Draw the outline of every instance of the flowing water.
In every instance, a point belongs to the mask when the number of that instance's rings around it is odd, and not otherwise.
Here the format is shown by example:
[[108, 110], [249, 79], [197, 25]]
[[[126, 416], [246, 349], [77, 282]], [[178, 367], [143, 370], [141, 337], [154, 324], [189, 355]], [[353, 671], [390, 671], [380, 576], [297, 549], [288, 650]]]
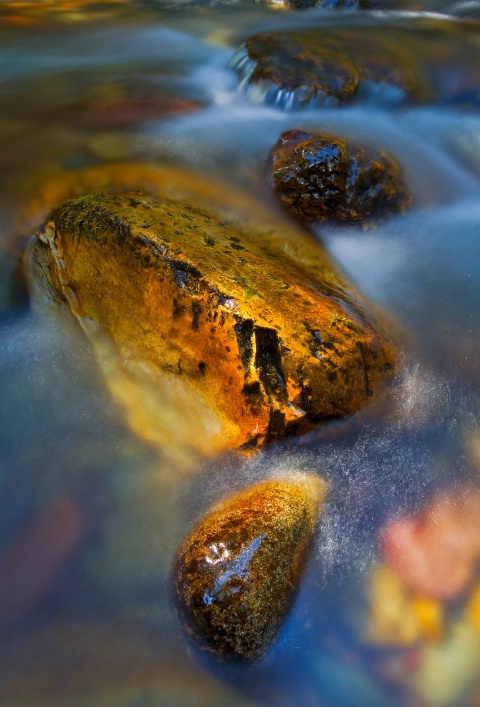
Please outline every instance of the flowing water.
[[[473, 577], [459, 594], [439, 600], [408, 594], [391, 611], [406, 625], [417, 609], [417, 635], [402, 639], [394, 620], [391, 638], [372, 636], [375, 608], [371, 577], [380, 564], [379, 536], [386, 524], [427, 509], [440, 533], [430, 540], [441, 566], [449, 566], [438, 547], [451, 537], [461, 556], [463, 535], [478, 532], [477, 514], [462, 518], [464, 498], [478, 498], [480, 463], [480, 367], [477, 357], [480, 344], [480, 112], [480, 5], [474, 2], [408, 3], [355, 12], [315, 9], [293, 12], [281, 6], [239, 2], [0, 3], [0, 703], [4, 707], [205, 706], [246, 705], [326, 707], [461, 707], [480, 705], [480, 578]], [[268, 155], [282, 131], [293, 128], [321, 130], [387, 150], [401, 165], [414, 198], [411, 209], [365, 232], [362, 228], [317, 227], [315, 233], [362, 293], [387, 313], [397, 334], [405, 370], [384, 401], [346, 426], [331, 425], [242, 461], [232, 456], [198, 464], [197, 472], [179, 479], [167, 458], [129, 431], [120, 405], [108, 394], [89, 343], [75, 326], [31, 311], [20, 258], [33, 231], [41, 225], [62, 187], [90, 168], [136, 162], [184, 168], [255, 196], [280, 215], [265, 174]], [[182, 633], [171, 602], [170, 575], [173, 555], [191, 524], [216, 499], [255, 480], [295, 470], [309, 470], [329, 478], [332, 490], [319, 527], [309, 568], [284, 628], [266, 658], [253, 665], [226, 665], [199, 654]], [[253, 33], [277, 30], [310, 30], [316, 26], [328, 35], [349, 28], [363, 41], [392, 33], [436, 66], [437, 96], [417, 104], [376, 96], [342, 105], [296, 105], [243, 90], [230, 63], [240, 45]], [[389, 602], [388, 590], [378, 601]]]

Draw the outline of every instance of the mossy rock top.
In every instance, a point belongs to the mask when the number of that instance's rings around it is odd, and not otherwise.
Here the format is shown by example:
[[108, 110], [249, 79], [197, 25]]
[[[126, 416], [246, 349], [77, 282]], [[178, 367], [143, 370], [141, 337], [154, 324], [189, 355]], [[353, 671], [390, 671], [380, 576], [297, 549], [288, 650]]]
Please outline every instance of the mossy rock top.
[[319, 421], [345, 417], [361, 409], [392, 375], [394, 359], [391, 347], [358, 297], [339, 275], [320, 246], [303, 231], [282, 232], [253, 222], [226, 217], [186, 201], [133, 194], [88, 196], [72, 200], [54, 212], [34, 251], [46, 280], [81, 320], [106, 333], [123, 362], [140, 362], [152, 381], [171, 380], [170, 394], [180, 410], [185, 410], [184, 425], [194, 409], [192, 443], [197, 433], [204, 449], [214, 451], [246, 445], [256, 446], [277, 438], [306, 431]]

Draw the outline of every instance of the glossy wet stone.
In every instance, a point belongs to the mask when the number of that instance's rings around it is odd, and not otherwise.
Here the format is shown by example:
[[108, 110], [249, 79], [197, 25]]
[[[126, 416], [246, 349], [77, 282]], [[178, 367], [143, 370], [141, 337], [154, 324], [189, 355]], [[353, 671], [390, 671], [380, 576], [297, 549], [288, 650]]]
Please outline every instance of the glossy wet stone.
[[318, 507], [325, 495], [326, 485], [315, 476], [299, 475], [290, 479], [267, 481], [240, 492], [229, 498], [203, 518], [186, 539], [179, 552], [174, 571], [174, 581], [176, 601], [187, 632], [205, 648], [224, 658], [253, 659], [262, 655], [272, 642], [292, 602], [304, 568], [315, 525]]
[[[46, 290], [57, 304], [66, 303], [90, 334], [107, 333], [109, 351], [104, 356], [107, 366], [118, 356], [124, 368], [110, 375], [110, 383], [136, 415], [136, 429], [153, 439], [157, 433], [163, 445], [189, 445], [208, 453], [243, 445], [256, 446], [285, 435], [300, 433], [322, 420], [343, 417], [361, 409], [392, 375], [393, 351], [360, 301], [336, 273], [320, 246], [300, 232], [283, 232], [270, 225], [226, 217], [187, 201], [133, 195], [101, 195], [73, 200], [55, 212], [31, 251], [30, 263], [35, 271], [37, 300], [47, 297]], [[141, 394], [134, 385], [139, 378], [144, 382]]]
[[289, 211], [295, 216], [306, 222], [327, 220], [348, 221], [368, 221], [380, 216], [402, 210], [409, 204], [409, 197], [405, 182], [400, 170], [394, 159], [384, 152], [366, 149], [331, 135], [297, 130], [291, 130], [282, 134], [270, 155], [270, 176], [273, 187]]
[[408, 679], [408, 687], [420, 703], [426, 703], [435, 707], [446, 707], [452, 705], [477, 705], [471, 692], [478, 680], [478, 673], [480, 662], [480, 634], [477, 628], [463, 616], [451, 623], [450, 629], [443, 642], [426, 646], [420, 656], [420, 664], [418, 670]]

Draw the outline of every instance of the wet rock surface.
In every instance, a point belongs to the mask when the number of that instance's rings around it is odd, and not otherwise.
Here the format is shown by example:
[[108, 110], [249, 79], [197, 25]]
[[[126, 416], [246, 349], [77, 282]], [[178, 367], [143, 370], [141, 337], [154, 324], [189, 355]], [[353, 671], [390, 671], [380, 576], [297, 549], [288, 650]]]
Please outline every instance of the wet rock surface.
[[232, 61], [232, 67], [237, 70], [242, 78], [241, 84], [251, 101], [272, 103], [286, 109], [304, 106], [335, 105], [351, 100], [359, 94], [378, 98], [390, 102], [424, 96], [426, 89], [422, 75], [422, 68], [407, 48], [389, 38], [388, 43], [377, 33], [372, 39], [377, 45], [375, 50], [354, 30], [328, 34], [320, 29], [299, 32], [274, 32], [257, 34], [247, 39], [244, 48], [239, 50]]
[[248, 660], [261, 656], [271, 644], [291, 604], [305, 565], [316, 521], [318, 506], [325, 496], [326, 485], [315, 476], [300, 475], [296, 478], [267, 481], [238, 493], [222, 503], [205, 517], [190, 533], [179, 552], [174, 571], [175, 597], [187, 632], [205, 648], [221, 657]]
[[[246, 445], [255, 446], [286, 435], [300, 433], [322, 420], [344, 417], [362, 408], [392, 375], [393, 351], [351, 289], [341, 280], [319, 246], [301, 233], [281, 234], [264, 227], [222, 217], [190, 202], [133, 195], [104, 195], [75, 199], [56, 211], [34, 246], [30, 261], [34, 263], [41, 298], [48, 288], [55, 303], [66, 303], [88, 331], [107, 332], [109, 341], [123, 362], [147, 381], [145, 400], [140, 394], [136, 407], [142, 412], [138, 428], [145, 427], [150, 397], [160, 401], [168, 431], [164, 436], [182, 441], [180, 428], [190, 444], [207, 452]], [[115, 387], [124, 394], [134, 386], [122, 378]]]
[[311, 42], [308, 33], [299, 34], [287, 32], [280, 33], [263, 33], [250, 37], [232, 60], [232, 67], [238, 71], [241, 77], [241, 86], [245, 88], [250, 99], [254, 102], [272, 102], [282, 107], [288, 108], [298, 104], [308, 104], [314, 101], [323, 103], [327, 98], [334, 102], [344, 101], [353, 95], [357, 87], [360, 77], [358, 70], [350, 59], [335, 42], [328, 41], [319, 48], [315, 40]]
[[240, 88], [245, 91], [251, 102], [272, 104], [284, 109], [339, 105], [356, 100], [392, 106], [403, 103], [423, 103], [432, 101], [478, 105], [478, 59], [475, 54], [475, 32], [479, 30], [469, 23], [457, 26], [457, 42], [449, 42], [443, 21], [417, 23], [415, 33], [396, 26], [387, 33], [380, 27], [359, 26], [328, 31], [320, 28], [301, 31], [281, 31], [256, 34], [248, 38], [232, 59], [231, 65], [240, 75]]
[[405, 182], [398, 166], [392, 157], [383, 152], [368, 150], [334, 136], [297, 130], [291, 130], [282, 134], [270, 156], [270, 177], [273, 187], [288, 210], [295, 216], [306, 222], [328, 220], [369, 222], [377, 217], [403, 210], [410, 202]]
[[[153, 170], [169, 161], [167, 184], [175, 165], [225, 183], [221, 199], [238, 184], [274, 199], [258, 181], [267, 153], [283, 130], [300, 127], [346, 135], [389, 150], [405, 164], [418, 210], [358, 238], [358, 230], [325, 228], [325, 240], [361, 289], [405, 324], [401, 345], [413, 370], [420, 363], [421, 374], [403, 381], [350, 423], [329, 425], [269, 448], [246, 462], [243, 454], [195, 462], [189, 476], [139, 438], [148, 425], [177, 406], [180, 392], [173, 382], [169, 398], [149, 363], [142, 379], [159, 403], [152, 409], [143, 389], [135, 402], [136, 436], [125, 428], [123, 413], [94, 371], [117, 358], [131, 369], [133, 358], [89, 346], [101, 330], [85, 338], [66, 301], [71, 339], [59, 325], [58, 336], [48, 334], [53, 317], [23, 317], [26, 299], [17, 304], [6, 294], [0, 341], [3, 379], [0, 472], [2, 508], [0, 564], [7, 565], [13, 591], [0, 588], [0, 613], [9, 618], [0, 648], [0, 705], [7, 707], [229, 706], [250, 699], [269, 707], [305, 705], [332, 707], [467, 707], [479, 701], [479, 558], [468, 536], [476, 518], [452, 493], [450, 505], [434, 494], [470, 480], [478, 486], [478, 465], [463, 445], [478, 426], [477, 344], [478, 280], [474, 254], [479, 218], [477, 202], [480, 151], [477, 112], [441, 109], [385, 110], [385, 102], [409, 99], [392, 84], [362, 78], [338, 111], [322, 107], [303, 116], [246, 105], [225, 62], [241, 40], [258, 32], [320, 27], [328, 38], [350, 27], [351, 46], [367, 42], [383, 51], [367, 25], [376, 25], [395, 44], [401, 27], [411, 32], [410, 49], [418, 26], [449, 12], [449, 45], [418, 42], [422, 66], [439, 62], [439, 82], [445, 81], [443, 97], [475, 98], [472, 74], [479, 74], [454, 9], [472, 15], [475, 3], [428, 4], [432, 13], [406, 14], [414, 2], [386, 2], [401, 12], [291, 12], [230, 0], [234, 8], [161, 8], [161, 4], [124, 3], [133, 23], [108, 17], [105, 4], [48, 2], [8, 3], [13, 42], [2, 29], [4, 115], [0, 119], [1, 198], [0, 227], [4, 256], [14, 241], [23, 253], [25, 239], [46, 221], [49, 211], [82, 194], [129, 191], [166, 195]], [[214, 676], [201, 675], [169, 604], [172, 557], [207, 500], [280, 472], [284, 469], [323, 469], [332, 483], [331, 495], [295, 607], [266, 661], [234, 667], [203, 659]], [[198, 413], [174, 422], [163, 439], [165, 448], [180, 450], [182, 429], [204, 420], [210, 404]], [[185, 71], [179, 67], [178, 55], [200, 38], [201, 47]], [[452, 529], [457, 552], [449, 545], [448, 519], [471, 518], [464, 530]], [[132, 390], [117, 376], [117, 388], [132, 408]], [[202, 102], [197, 113], [175, 97]], [[448, 47], [458, 44], [465, 56], [457, 61]], [[379, 527], [388, 529], [385, 546], [378, 547]], [[380, 107], [364, 103], [378, 89]], [[168, 79], [160, 54], [165, 54], [173, 75]], [[2, 274], [10, 273], [8, 259], [0, 255]], [[149, 159], [150, 165], [119, 162]], [[138, 366], [129, 382], [139, 383]], [[77, 628], [58, 625], [73, 620]], [[438, 598], [448, 588], [451, 598]]]

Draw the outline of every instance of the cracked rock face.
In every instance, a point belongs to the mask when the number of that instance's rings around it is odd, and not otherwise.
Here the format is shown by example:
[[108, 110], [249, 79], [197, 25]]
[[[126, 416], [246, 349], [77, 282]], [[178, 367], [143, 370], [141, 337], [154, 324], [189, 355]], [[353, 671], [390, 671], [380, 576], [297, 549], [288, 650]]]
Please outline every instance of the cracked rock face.
[[[161, 444], [186, 445], [208, 454], [245, 445], [255, 447], [284, 436], [304, 432], [320, 421], [344, 417], [361, 409], [392, 375], [394, 353], [354, 291], [342, 280], [319, 245], [301, 231], [280, 232], [271, 227], [218, 215], [202, 206], [185, 201], [134, 194], [90, 196], [72, 200], [54, 212], [44, 231], [40, 232], [29, 256], [41, 294], [49, 288], [51, 299], [64, 303], [92, 336], [108, 342], [107, 365], [117, 358], [130, 379], [121, 378], [116, 388], [126, 405], [135, 408], [136, 429], [143, 433], [154, 426]], [[132, 380], [142, 380], [143, 392], [136, 400]]]
[[208, 514], [191, 532], [179, 550], [174, 570], [175, 597], [186, 631], [206, 649], [223, 658], [250, 660], [261, 656], [272, 642], [292, 602], [304, 569], [315, 526], [319, 506], [325, 497], [326, 484], [314, 475], [299, 474], [289, 479], [271, 480], [258, 484], [227, 499]]

